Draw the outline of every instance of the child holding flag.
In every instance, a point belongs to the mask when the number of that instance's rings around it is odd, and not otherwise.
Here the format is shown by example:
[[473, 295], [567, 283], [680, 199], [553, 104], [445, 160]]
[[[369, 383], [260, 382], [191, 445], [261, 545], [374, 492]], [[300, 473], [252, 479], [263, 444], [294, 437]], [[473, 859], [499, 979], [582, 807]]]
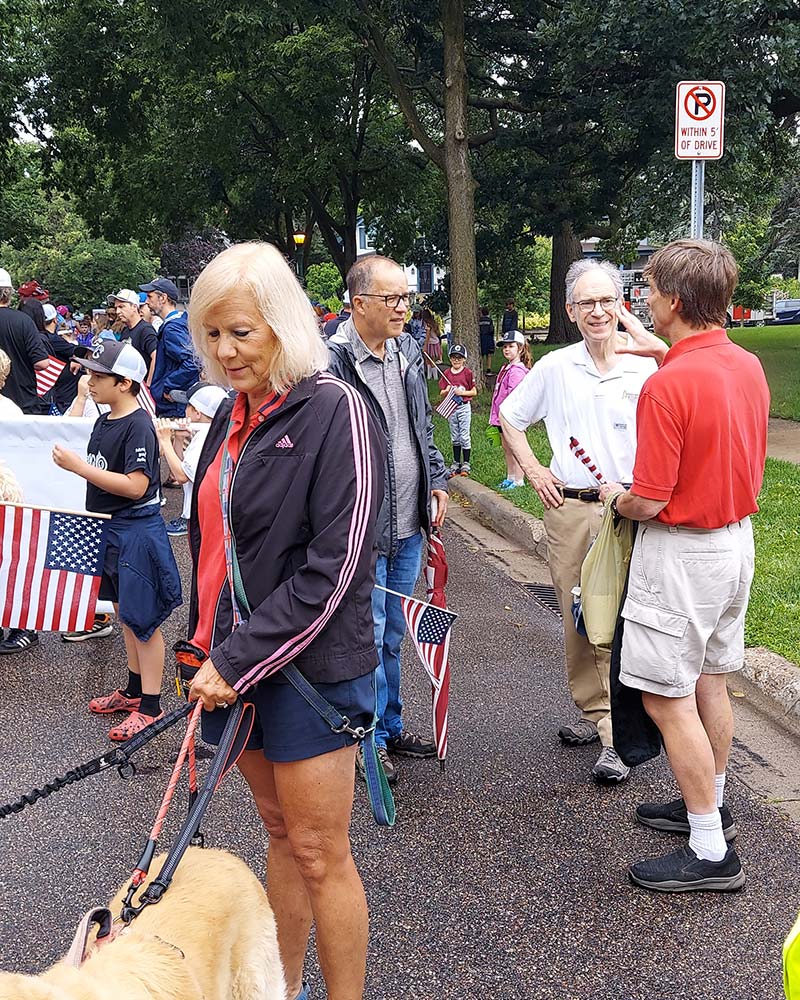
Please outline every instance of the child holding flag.
[[99, 598], [112, 601], [122, 626], [128, 660], [128, 680], [124, 688], [90, 701], [89, 710], [99, 714], [130, 713], [108, 733], [111, 740], [124, 742], [161, 716], [160, 695], [165, 649], [160, 626], [182, 601], [180, 577], [160, 513], [160, 477], [158, 445], [153, 421], [136, 400], [147, 373], [141, 354], [128, 343], [103, 340], [95, 348], [77, 348], [76, 355], [90, 374], [88, 389], [95, 402], [110, 408], [96, 420], [87, 448], [87, 460], [56, 444], [52, 458], [58, 466], [87, 479], [86, 510], [110, 514], [106, 536], [105, 558]]
[[463, 475], [470, 475], [471, 439], [470, 433], [471, 421], [471, 406], [470, 399], [477, 394], [472, 370], [466, 366], [467, 351], [463, 345], [455, 344], [449, 351], [450, 366], [443, 374], [439, 381], [439, 386], [443, 399], [436, 411], [446, 416], [448, 420], [453, 451], [453, 460], [447, 476]]
[[[505, 362], [497, 376], [491, 406], [489, 424], [501, 435], [499, 410], [502, 403], [525, 377], [532, 366], [532, 360], [523, 333], [517, 330], [508, 330], [497, 344], [501, 346]], [[513, 489], [524, 484], [524, 474], [521, 467], [500, 435], [500, 440], [505, 454], [507, 470], [506, 477], [497, 488], [505, 491]]]

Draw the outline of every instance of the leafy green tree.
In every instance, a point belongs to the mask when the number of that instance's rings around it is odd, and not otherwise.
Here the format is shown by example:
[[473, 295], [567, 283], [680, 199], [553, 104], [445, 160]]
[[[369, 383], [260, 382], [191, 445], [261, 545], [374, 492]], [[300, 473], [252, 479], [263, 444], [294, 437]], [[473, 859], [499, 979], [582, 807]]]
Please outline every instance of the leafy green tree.
[[108, 294], [123, 287], [134, 287], [152, 278], [156, 271], [157, 261], [148, 255], [135, 243], [123, 245], [111, 243], [103, 239], [93, 239], [83, 234], [67, 234], [18, 250], [7, 244], [0, 244], [0, 259], [17, 282], [36, 277], [49, 292], [52, 302], [67, 302], [76, 307], [86, 308], [103, 303]]
[[311, 265], [306, 272], [305, 283], [307, 291], [312, 298], [326, 302], [330, 300], [338, 300], [343, 292], [343, 284], [341, 275], [335, 265], [326, 262]]

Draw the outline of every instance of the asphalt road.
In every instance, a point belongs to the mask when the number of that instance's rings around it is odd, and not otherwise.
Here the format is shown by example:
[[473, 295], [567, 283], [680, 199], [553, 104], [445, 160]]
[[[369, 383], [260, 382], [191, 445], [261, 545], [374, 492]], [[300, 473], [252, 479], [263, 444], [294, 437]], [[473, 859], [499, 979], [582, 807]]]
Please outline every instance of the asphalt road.
[[[749, 879], [746, 889], [734, 896], [652, 894], [628, 884], [624, 870], [631, 861], [673, 849], [680, 840], [635, 826], [631, 815], [638, 801], [675, 796], [664, 759], [641, 767], [622, 789], [596, 788], [589, 775], [598, 748], [563, 749], [554, 732], [572, 714], [563, 676], [559, 623], [453, 525], [445, 534], [451, 569], [449, 604], [460, 613], [453, 636], [450, 757], [443, 776], [436, 762], [400, 762], [395, 830], [374, 827], [362, 787], [353, 822], [354, 852], [367, 889], [372, 919], [367, 994], [371, 1000], [460, 998], [554, 1000], [778, 1000], [781, 996], [780, 945], [800, 905], [800, 835], [796, 826], [732, 775], [727, 798], [740, 827], [739, 848]], [[72, 786], [0, 823], [0, 945], [4, 970], [38, 972], [66, 951], [79, 915], [90, 905], [105, 902], [131, 873], [154, 816], [180, 736], [173, 730], [142, 752], [138, 777], [126, 783], [112, 771]], [[108, 721], [89, 715], [85, 703], [119, 683], [125, 666], [121, 636], [69, 646], [50, 634], [29, 654], [0, 659], [0, 803], [103, 751]], [[235, 774], [221, 787], [204, 824], [208, 844], [236, 851], [263, 876], [264, 834]], [[424, 730], [428, 725], [429, 692], [422, 668], [406, 650], [407, 724]], [[313, 954], [307, 964], [315, 998], [325, 995]], [[167, 623], [168, 642], [182, 635], [183, 608]], [[173, 542], [185, 573], [186, 542]]]

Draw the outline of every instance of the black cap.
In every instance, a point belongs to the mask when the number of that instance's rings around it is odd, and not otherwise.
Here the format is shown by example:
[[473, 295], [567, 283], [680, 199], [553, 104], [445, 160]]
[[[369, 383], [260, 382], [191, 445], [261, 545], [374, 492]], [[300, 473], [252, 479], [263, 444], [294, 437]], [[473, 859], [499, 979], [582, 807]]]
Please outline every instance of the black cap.
[[454, 344], [449, 350], [449, 356], [457, 355], [462, 356], [465, 360], [467, 357], [467, 351], [465, 346], [460, 344]]
[[165, 294], [173, 301], [177, 302], [180, 298], [180, 293], [177, 287], [171, 280], [164, 278], [158, 278], [150, 282], [139, 286], [139, 290], [145, 292], [157, 291]]

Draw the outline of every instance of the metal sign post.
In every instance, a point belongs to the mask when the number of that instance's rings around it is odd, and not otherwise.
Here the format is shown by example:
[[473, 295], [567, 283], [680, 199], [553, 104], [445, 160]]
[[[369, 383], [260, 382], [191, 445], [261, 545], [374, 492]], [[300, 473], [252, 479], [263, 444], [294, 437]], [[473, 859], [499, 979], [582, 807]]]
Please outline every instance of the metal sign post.
[[695, 239], [702, 239], [704, 227], [704, 195], [705, 159], [693, 159], [692, 164], [692, 176], [691, 195], [690, 236]]
[[703, 239], [705, 160], [722, 158], [724, 147], [724, 120], [725, 84], [719, 81], [682, 81], [677, 85], [676, 96], [675, 141], [675, 157], [680, 160], [692, 160], [690, 234], [692, 238]]

